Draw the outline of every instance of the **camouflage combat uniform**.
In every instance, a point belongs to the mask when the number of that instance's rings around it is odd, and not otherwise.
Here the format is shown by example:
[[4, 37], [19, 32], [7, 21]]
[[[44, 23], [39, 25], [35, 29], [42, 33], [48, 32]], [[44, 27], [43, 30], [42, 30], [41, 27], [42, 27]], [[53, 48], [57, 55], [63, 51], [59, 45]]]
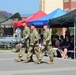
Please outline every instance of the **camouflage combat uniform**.
[[43, 44], [41, 48], [42, 54], [39, 54], [39, 60], [35, 61], [35, 62], [39, 64], [40, 62], [41, 64], [41, 60], [44, 55], [45, 51], [47, 50], [50, 60], [50, 62], [47, 62], [51, 64], [52, 64], [54, 59], [53, 57], [54, 55], [53, 50], [51, 44], [52, 44], [51, 41], [51, 30], [47, 28], [47, 29], [44, 30], [43, 35]]
[[37, 58], [38, 58], [37, 55], [39, 51], [39, 45], [38, 47], [39, 44], [38, 33], [36, 29], [35, 29], [31, 32], [30, 37], [30, 46], [28, 50], [28, 51], [25, 62], [27, 62], [31, 59], [30, 58], [33, 54], [33, 49], [35, 53]]
[[2, 37], [4, 33], [4, 31], [1, 27], [0, 29], [0, 37]]
[[20, 61], [21, 61], [21, 58], [26, 51], [29, 47], [29, 41], [30, 29], [27, 27], [25, 27], [23, 31], [23, 37], [21, 41], [22, 43], [22, 47], [20, 49], [20, 53], [19, 51], [18, 58], [15, 60]]

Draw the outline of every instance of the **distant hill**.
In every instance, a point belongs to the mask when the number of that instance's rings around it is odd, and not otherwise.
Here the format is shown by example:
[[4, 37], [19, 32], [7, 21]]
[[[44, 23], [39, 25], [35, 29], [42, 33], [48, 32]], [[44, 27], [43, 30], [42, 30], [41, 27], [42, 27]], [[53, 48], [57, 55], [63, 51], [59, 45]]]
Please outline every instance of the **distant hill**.
[[12, 16], [13, 14], [9, 12], [3, 11], [0, 10], [0, 13], [2, 13], [8, 18]]
[[[8, 11], [6, 11], [0, 10], [0, 12], [4, 14], [5, 16], [9, 18], [10, 17], [15, 13], [6, 12]], [[21, 14], [21, 16], [28, 17], [32, 15], [32, 13], [30, 14]]]

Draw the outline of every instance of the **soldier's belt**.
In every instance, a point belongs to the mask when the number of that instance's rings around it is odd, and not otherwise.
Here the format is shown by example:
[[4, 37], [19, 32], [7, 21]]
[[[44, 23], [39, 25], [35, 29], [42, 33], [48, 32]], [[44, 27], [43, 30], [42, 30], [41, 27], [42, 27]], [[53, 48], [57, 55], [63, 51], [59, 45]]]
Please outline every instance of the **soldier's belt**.
[[52, 44], [51, 44], [47, 46], [52, 46]]
[[45, 44], [47, 45], [42, 45], [45, 46], [53, 46], [50, 44], [51, 45]]
[[36, 47], [40, 45], [31, 45], [29, 46], [33, 46]]
[[40, 45], [34, 45], [36, 47]]

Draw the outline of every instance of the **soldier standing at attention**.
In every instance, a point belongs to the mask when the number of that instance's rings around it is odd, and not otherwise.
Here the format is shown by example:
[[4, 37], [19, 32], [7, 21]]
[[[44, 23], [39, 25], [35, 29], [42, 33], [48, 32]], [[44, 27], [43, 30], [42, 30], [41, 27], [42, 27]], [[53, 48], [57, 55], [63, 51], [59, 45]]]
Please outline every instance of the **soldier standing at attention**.
[[43, 28], [44, 29], [43, 34], [43, 44], [41, 48], [42, 54], [43, 55], [39, 54], [39, 58], [41, 59], [34, 61], [38, 64], [42, 63], [41, 62], [42, 57], [43, 57], [46, 50], [47, 50], [50, 60], [48, 63], [49, 64], [53, 64], [54, 59], [54, 55], [52, 47], [51, 38], [51, 31], [48, 27], [48, 25], [44, 25]]
[[37, 58], [38, 58], [37, 55], [38, 55], [39, 47], [39, 40], [38, 33], [34, 25], [31, 25], [31, 29], [30, 27], [31, 31], [30, 36], [30, 47], [29, 47], [27, 55], [25, 60], [26, 64], [30, 59], [31, 56], [33, 56], [33, 49], [35, 53]]
[[[22, 47], [21, 46], [20, 51], [18, 55], [18, 58], [14, 59], [19, 62], [21, 61], [21, 58], [26, 51], [29, 47], [29, 39], [30, 31], [29, 26], [28, 28], [25, 22], [22, 23], [22, 24], [24, 27], [23, 34], [22, 32], [23, 38], [21, 39]], [[32, 61], [32, 58], [31, 59]]]

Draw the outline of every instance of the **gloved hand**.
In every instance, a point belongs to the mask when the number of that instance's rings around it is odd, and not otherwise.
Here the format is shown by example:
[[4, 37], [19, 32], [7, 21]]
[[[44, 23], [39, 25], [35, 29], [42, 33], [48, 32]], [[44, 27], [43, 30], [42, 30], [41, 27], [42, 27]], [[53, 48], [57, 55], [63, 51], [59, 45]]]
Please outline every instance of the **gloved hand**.
[[45, 41], [44, 43], [43, 41], [43, 45], [46, 45]]

